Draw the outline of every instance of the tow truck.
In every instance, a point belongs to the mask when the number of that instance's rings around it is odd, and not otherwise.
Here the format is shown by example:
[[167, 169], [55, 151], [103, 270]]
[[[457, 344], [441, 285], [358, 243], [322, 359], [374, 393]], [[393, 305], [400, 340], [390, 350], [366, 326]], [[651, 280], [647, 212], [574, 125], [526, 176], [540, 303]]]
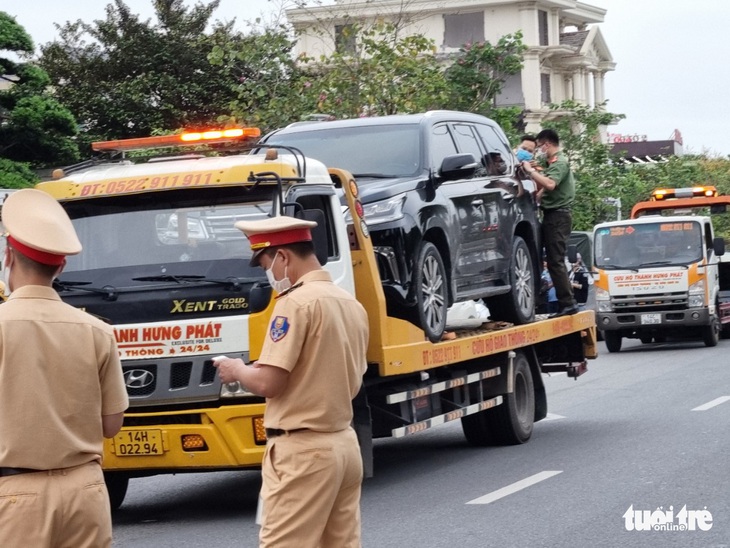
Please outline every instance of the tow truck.
[[730, 264], [725, 254], [724, 239], [715, 236], [710, 215], [725, 213], [730, 202], [730, 196], [719, 195], [715, 186], [698, 186], [690, 188], [663, 188], [654, 190], [650, 199], [635, 204], [629, 219], [599, 224], [594, 229], [596, 307], [598, 328], [602, 331], [609, 352], [621, 351], [622, 338], [639, 338], [642, 343], [663, 342], [669, 338], [701, 338], [707, 346], [716, 346], [721, 335], [727, 335], [730, 325]]
[[[64, 300], [114, 325], [130, 402], [120, 434], [106, 442], [103, 466], [113, 509], [122, 505], [130, 478], [166, 473], [259, 469], [266, 441], [263, 419], [265, 401], [237, 383], [221, 384], [211, 358], [223, 354], [252, 362], [258, 358], [273, 305], [273, 295], [263, 271], [249, 266], [250, 249], [244, 235], [233, 226], [237, 220], [285, 214], [318, 221], [314, 237], [318, 258], [339, 285], [354, 293], [368, 311], [370, 334], [363, 390], [353, 404], [367, 477], [373, 475], [373, 438], [408, 436], [450, 421], [460, 420], [467, 440], [474, 445], [519, 444], [529, 441], [535, 422], [547, 416], [547, 399], [541, 373], [564, 372], [575, 379], [587, 371], [587, 359], [596, 357], [595, 324], [593, 311], [516, 326], [502, 322], [486, 322], [465, 331], [449, 331], [440, 342], [430, 342], [422, 330], [409, 322], [389, 316], [357, 184], [351, 174], [299, 155], [296, 150], [271, 148], [257, 155], [229, 151], [230, 141], [251, 142], [259, 135], [254, 128], [234, 132], [213, 132], [96, 143], [93, 148], [111, 157], [55, 174], [55, 179], [36, 185], [59, 200], [69, 212], [85, 250], [71, 258], [55, 286]], [[198, 145], [211, 142], [218, 156], [179, 152], [137, 163], [128, 156], [130, 150]], [[346, 223], [340, 202], [344, 193], [351, 213]]]

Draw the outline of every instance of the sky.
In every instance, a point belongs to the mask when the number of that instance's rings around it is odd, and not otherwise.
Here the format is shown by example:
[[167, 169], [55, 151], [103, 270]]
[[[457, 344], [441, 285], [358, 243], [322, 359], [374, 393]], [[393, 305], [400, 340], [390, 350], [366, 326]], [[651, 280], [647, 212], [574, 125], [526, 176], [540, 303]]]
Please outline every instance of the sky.
[[[730, 85], [730, 68], [728, 64], [727, 23], [730, 19], [730, 2], [726, 0], [694, 0], [688, 3], [675, 0], [582, 0], [587, 4], [607, 9], [605, 21], [599, 25], [617, 68], [606, 76], [606, 94], [609, 112], [626, 115], [625, 119], [608, 130], [612, 133], [646, 136], [650, 140], [669, 140], [676, 128], [682, 133], [684, 152], [730, 156], [730, 102], [726, 99]], [[54, 24], [79, 19], [86, 21], [103, 18], [107, 0], [0, 0], [0, 9], [15, 17], [31, 36], [37, 45], [52, 41], [57, 35]], [[236, 18], [239, 30], [246, 30], [245, 22], [261, 17], [268, 22], [279, 12], [280, 0], [223, 0], [213, 18], [228, 21]], [[153, 16], [152, 0], [124, 0], [130, 8], [145, 17]]]

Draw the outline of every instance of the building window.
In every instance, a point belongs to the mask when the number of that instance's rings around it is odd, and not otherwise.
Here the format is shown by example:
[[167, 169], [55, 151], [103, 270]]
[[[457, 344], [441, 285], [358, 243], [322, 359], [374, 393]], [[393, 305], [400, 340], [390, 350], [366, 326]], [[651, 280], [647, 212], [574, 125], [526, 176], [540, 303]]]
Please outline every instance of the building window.
[[475, 12], [477, 13], [457, 14], [448, 14], [444, 15], [444, 47], [458, 48], [468, 43], [484, 42], [484, 12]]
[[335, 25], [335, 48], [338, 53], [354, 55], [356, 52], [356, 33], [355, 28], [351, 25]]
[[543, 104], [547, 104], [551, 103], [551, 81], [550, 74], [541, 74], [541, 100]]
[[548, 12], [544, 10], [538, 10], [538, 23], [539, 41], [539, 45], [544, 46], [549, 45], [548, 30]]

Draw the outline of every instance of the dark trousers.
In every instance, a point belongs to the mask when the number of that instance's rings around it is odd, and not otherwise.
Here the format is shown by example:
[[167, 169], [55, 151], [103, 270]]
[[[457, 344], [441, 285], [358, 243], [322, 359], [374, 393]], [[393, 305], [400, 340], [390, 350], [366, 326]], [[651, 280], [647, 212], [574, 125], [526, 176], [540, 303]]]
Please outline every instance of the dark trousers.
[[552, 210], [543, 210], [542, 239], [545, 250], [547, 266], [555, 289], [560, 309], [576, 305], [565, 262], [567, 249], [567, 242], [572, 229], [572, 217], [569, 209], [554, 209]]

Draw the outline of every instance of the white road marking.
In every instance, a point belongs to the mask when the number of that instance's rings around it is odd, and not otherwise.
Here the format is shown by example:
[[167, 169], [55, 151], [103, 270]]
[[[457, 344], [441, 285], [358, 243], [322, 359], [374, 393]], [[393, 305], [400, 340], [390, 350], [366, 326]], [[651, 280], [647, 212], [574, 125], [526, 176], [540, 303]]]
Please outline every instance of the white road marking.
[[730, 396], [724, 396], [715, 399], [709, 402], [695, 408], [691, 411], [704, 411], [728, 401], [730, 401]]
[[567, 418], [564, 416], [556, 414], [548, 413], [545, 418], [540, 421], [541, 422], [545, 421], [562, 419]]
[[487, 494], [483, 496], [465, 503], [467, 504], [488, 504], [502, 498], [515, 493], [561, 473], [563, 471], [544, 471]]

